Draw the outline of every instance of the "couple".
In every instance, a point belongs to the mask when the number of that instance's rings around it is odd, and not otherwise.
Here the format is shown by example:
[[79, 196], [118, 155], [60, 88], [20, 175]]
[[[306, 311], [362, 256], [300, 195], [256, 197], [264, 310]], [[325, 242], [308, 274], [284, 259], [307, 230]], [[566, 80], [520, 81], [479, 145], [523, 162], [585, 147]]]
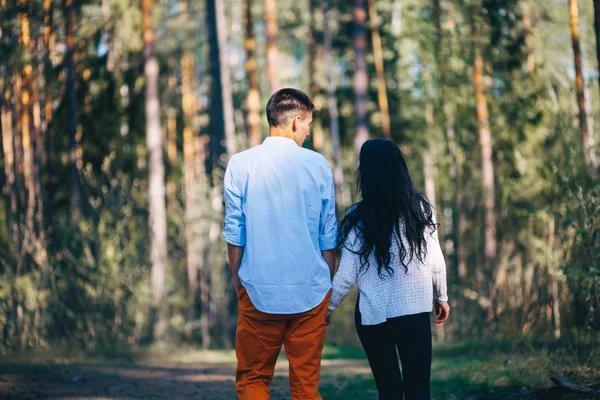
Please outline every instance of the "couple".
[[[307, 94], [295, 89], [281, 89], [270, 98], [266, 111], [271, 134], [261, 145], [233, 156], [229, 161], [224, 182], [226, 213], [223, 235], [228, 245], [228, 256], [238, 300], [236, 391], [240, 400], [269, 400], [269, 389], [278, 355], [283, 343], [289, 364], [290, 388], [293, 400], [311, 400], [322, 399], [318, 392], [321, 358], [325, 335], [331, 312], [336, 309], [357, 283], [359, 290], [356, 312], [356, 328], [373, 373], [380, 399], [428, 399], [432, 350], [430, 316], [434, 301], [438, 323], [446, 322], [449, 312], [447, 301], [445, 264], [438, 241], [432, 209], [427, 200], [413, 187], [405, 161], [398, 147], [390, 141], [377, 139], [367, 141], [361, 149], [357, 174], [362, 200], [348, 210], [338, 229], [335, 211], [335, 192], [331, 169], [326, 159], [319, 154], [301, 147], [309, 133], [314, 107]], [[342, 255], [339, 268], [334, 278], [336, 247], [340, 247]], [[402, 364], [402, 377], [398, 361], [398, 353]]]

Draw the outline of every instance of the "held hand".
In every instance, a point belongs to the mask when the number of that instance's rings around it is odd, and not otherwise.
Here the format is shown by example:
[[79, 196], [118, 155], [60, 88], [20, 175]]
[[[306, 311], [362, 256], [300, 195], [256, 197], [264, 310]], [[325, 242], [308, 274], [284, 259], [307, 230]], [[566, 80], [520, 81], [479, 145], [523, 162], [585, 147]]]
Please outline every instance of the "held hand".
[[438, 303], [436, 300], [435, 305], [435, 312], [437, 316], [436, 323], [439, 324], [445, 323], [448, 320], [450, 312], [450, 307], [448, 303]]

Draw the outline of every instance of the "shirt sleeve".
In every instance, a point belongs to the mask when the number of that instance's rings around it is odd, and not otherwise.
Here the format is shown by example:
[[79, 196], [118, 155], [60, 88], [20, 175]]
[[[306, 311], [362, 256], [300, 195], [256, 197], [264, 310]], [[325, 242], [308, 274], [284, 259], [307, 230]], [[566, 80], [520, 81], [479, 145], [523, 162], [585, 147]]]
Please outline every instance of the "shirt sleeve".
[[322, 207], [320, 217], [319, 240], [319, 246], [322, 251], [334, 249], [337, 245], [338, 227], [336, 216], [335, 188], [331, 169], [327, 163], [325, 181], [321, 188]]
[[224, 186], [225, 216], [223, 234], [225, 241], [233, 245], [241, 247], [245, 246], [246, 238], [246, 222], [243, 210], [244, 196], [243, 191], [236, 179], [236, 171], [234, 158], [231, 158], [226, 169], [224, 180]]
[[443, 303], [448, 301], [447, 291], [446, 270], [446, 265], [439, 241], [437, 229], [433, 230], [427, 238], [427, 261], [431, 266], [432, 270], [432, 274], [434, 294], [434, 300], [439, 303]]
[[[360, 256], [349, 250], [343, 246], [340, 264], [332, 283], [332, 293], [330, 298], [329, 311], [334, 311], [348, 295], [356, 283], [357, 282], [359, 270], [358, 265]], [[354, 238], [349, 236], [347, 242], [355, 240]]]

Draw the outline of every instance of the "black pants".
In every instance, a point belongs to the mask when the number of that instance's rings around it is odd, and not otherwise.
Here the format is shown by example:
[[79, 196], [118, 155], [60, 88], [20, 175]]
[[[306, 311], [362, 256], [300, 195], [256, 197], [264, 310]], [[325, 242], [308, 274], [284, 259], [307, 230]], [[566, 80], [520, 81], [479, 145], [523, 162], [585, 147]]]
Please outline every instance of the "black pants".
[[[394, 400], [403, 399], [404, 393], [406, 400], [413, 400], [430, 399], [430, 378], [432, 351], [432, 341], [430, 317], [430, 313], [423, 313], [393, 318], [381, 324], [375, 325], [362, 325], [361, 316], [357, 302], [355, 314], [355, 322], [358, 335], [366, 353], [376, 384], [380, 400]], [[398, 360], [398, 354], [402, 365], [402, 374], [401, 376]]]

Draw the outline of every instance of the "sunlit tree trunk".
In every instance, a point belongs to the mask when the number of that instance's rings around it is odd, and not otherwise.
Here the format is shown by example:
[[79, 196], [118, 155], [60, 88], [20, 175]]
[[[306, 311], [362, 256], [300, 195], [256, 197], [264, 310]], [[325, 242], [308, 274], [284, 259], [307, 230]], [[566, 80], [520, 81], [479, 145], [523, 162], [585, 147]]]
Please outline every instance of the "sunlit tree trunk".
[[[492, 143], [489, 120], [489, 116], [487, 99], [485, 94], [484, 79], [484, 62], [481, 47], [479, 43], [480, 35], [478, 24], [479, 8], [476, 3], [473, 7], [473, 20], [472, 35], [474, 50], [474, 91], [476, 99], [479, 142], [481, 147], [482, 169], [482, 181], [483, 203], [485, 211], [485, 248], [484, 252], [486, 263], [486, 271], [490, 274], [493, 269], [496, 257], [497, 246], [496, 229], [495, 198], [494, 169], [492, 155]], [[494, 285], [491, 281], [489, 285]]]
[[264, 16], [266, 28], [267, 50], [267, 73], [272, 93], [280, 89], [280, 83], [278, 69], [278, 53], [276, 41], [278, 30], [276, 0], [264, 0]]
[[260, 130], [260, 93], [258, 87], [257, 71], [256, 46], [256, 40], [254, 32], [254, 20], [252, 14], [252, 0], [245, 0], [246, 10], [246, 42], [245, 44], [247, 56], [246, 67], [246, 74], [249, 87], [247, 97], [248, 116], [247, 121], [249, 132], [250, 145], [253, 147], [259, 145], [263, 139]]
[[15, 69], [12, 80], [13, 84], [13, 100], [14, 108], [13, 125], [14, 141], [15, 175], [17, 194], [17, 212], [20, 213], [26, 203], [26, 187], [23, 175], [24, 171], [24, 159], [22, 133], [22, 120], [21, 116], [22, 112], [21, 94], [22, 88], [21, 74]]
[[12, 234], [13, 243], [18, 250], [20, 246], [18, 227], [17, 206], [17, 191], [15, 175], [15, 162], [14, 153], [13, 132], [12, 113], [10, 105], [11, 96], [10, 91], [4, 79], [2, 81], [3, 84], [0, 102], [1, 105], [0, 112], [2, 131], [2, 142], [4, 158], [4, 166], [7, 182], [7, 186], [9, 201], [8, 213], [9, 219], [9, 223]]
[[381, 114], [382, 126], [383, 133], [386, 138], [391, 139], [391, 124], [388, 101], [384, 65], [381, 38], [379, 32], [379, 24], [376, 7], [375, 0], [368, 0], [369, 13], [371, 34], [377, 79], [378, 95], [378, 101]]
[[[334, 69], [330, 67], [325, 69], [327, 70], [327, 88], [328, 108], [330, 120], [330, 131], [332, 143], [333, 167], [333, 174], [336, 191], [336, 199], [341, 210], [350, 203], [350, 191], [347, 184], [344, 179], [342, 164], [342, 149], [340, 137], [339, 120], [339, 114], [336, 93], [336, 87], [334, 73]], [[330, 66], [334, 65], [332, 54], [332, 33], [329, 24], [331, 14], [329, 7], [328, 0], [322, 0], [321, 5], [324, 21], [324, 62], [326, 66]]]
[[149, 219], [151, 243], [152, 280], [154, 300], [156, 309], [156, 315], [153, 328], [154, 339], [163, 339], [166, 332], [167, 325], [166, 302], [165, 303], [167, 258], [165, 192], [162, 138], [160, 124], [160, 111], [158, 91], [158, 85], [159, 65], [153, 52], [152, 9], [152, 0], [142, 0], [144, 53], [145, 97], [146, 137], [149, 159], [148, 163], [149, 175], [149, 205], [150, 211]]
[[26, 219], [27, 230], [28, 236], [33, 234], [33, 216], [35, 204], [35, 186], [33, 176], [33, 146], [32, 139], [35, 134], [33, 131], [34, 127], [33, 120], [33, 93], [32, 88], [35, 77], [34, 70], [32, 64], [33, 51], [32, 47], [33, 41], [30, 35], [30, 21], [27, 1], [20, 2], [21, 8], [19, 15], [20, 30], [19, 43], [24, 51], [25, 55], [25, 63], [21, 71], [21, 94], [20, 98], [21, 104], [20, 124], [23, 150], [23, 172], [26, 192], [27, 196]]
[[365, 9], [364, 0], [355, 0], [353, 12], [354, 28], [354, 32], [353, 43], [355, 55], [354, 88], [356, 121], [356, 131], [354, 141], [355, 154], [359, 154], [361, 148], [363, 144], [368, 138], [368, 116], [367, 112], [368, 82], [366, 59], [367, 43], [366, 39], [365, 24], [367, 14]]
[[594, 175], [596, 166], [596, 157], [591, 137], [588, 130], [587, 115], [586, 111], [584, 79], [582, 69], [582, 59], [580, 45], [579, 16], [579, 12], [577, 0], [569, 0], [569, 7], [572, 42], [576, 83], [576, 93], [579, 111], [579, 125], [583, 138], [583, 147], [586, 166], [590, 175]]

